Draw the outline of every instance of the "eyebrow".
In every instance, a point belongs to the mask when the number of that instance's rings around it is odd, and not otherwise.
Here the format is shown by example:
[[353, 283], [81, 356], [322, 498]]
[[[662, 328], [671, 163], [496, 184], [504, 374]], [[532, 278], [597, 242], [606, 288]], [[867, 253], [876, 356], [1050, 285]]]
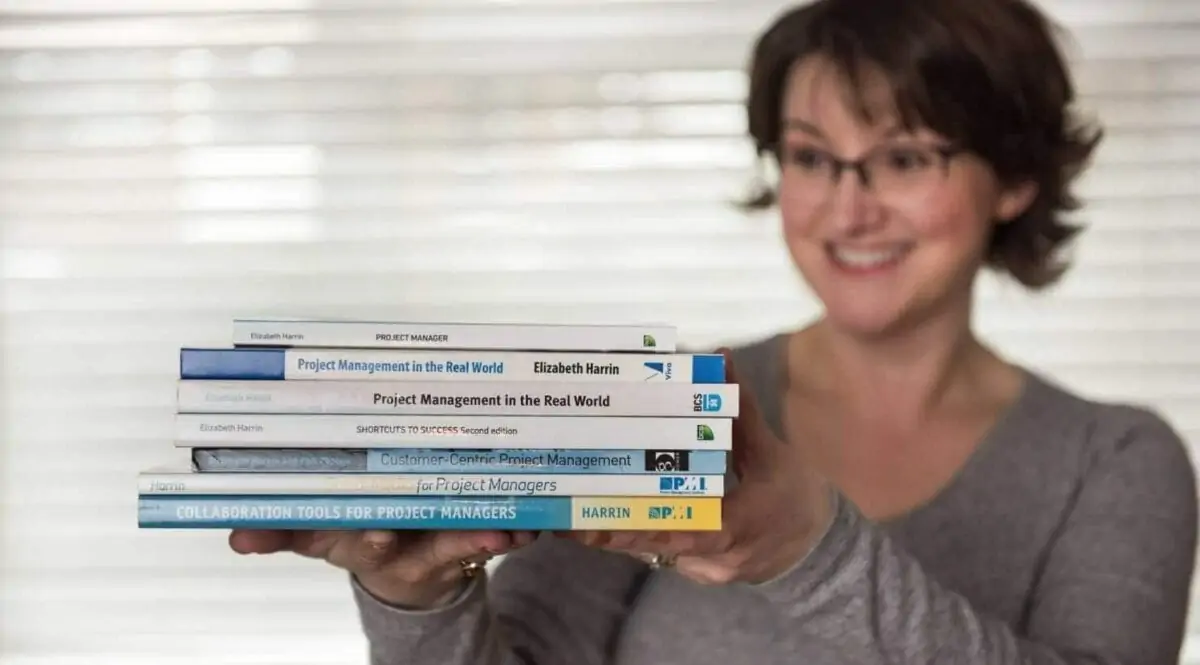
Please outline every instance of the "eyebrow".
[[796, 119], [785, 119], [784, 126], [784, 130], [798, 130], [805, 133], [824, 138], [824, 134], [819, 128], [812, 124], [802, 120]]
[[[796, 130], [824, 139], [825, 135], [816, 125], [800, 119], [790, 118], [784, 120], [784, 130]], [[889, 139], [905, 131], [903, 127], [899, 125], [894, 125], [880, 138]]]

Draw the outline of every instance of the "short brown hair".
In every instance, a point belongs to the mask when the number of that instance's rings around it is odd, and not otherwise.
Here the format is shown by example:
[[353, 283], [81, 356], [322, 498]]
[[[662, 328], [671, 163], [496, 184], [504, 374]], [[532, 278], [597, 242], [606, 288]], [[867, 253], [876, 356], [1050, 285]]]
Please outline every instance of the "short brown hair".
[[[793, 66], [806, 56], [821, 56], [846, 76], [863, 119], [871, 119], [861, 84], [868, 69], [882, 74], [890, 85], [899, 119], [909, 130], [923, 126], [941, 134], [989, 163], [1004, 183], [1035, 181], [1040, 191], [1026, 212], [1014, 220], [994, 226], [985, 262], [1035, 290], [1055, 283], [1067, 268], [1056, 254], [1080, 229], [1064, 220], [1063, 214], [1080, 206], [1070, 187], [1086, 166], [1102, 136], [1101, 129], [1085, 127], [1070, 110], [1076, 94], [1064, 60], [1054, 40], [1055, 25], [1025, 0], [820, 0], [782, 13], [758, 39], [753, 50], [747, 104], [748, 128], [761, 158], [771, 154], [778, 162], [784, 89]], [[775, 203], [769, 188], [755, 196], [749, 208], [765, 208]]]

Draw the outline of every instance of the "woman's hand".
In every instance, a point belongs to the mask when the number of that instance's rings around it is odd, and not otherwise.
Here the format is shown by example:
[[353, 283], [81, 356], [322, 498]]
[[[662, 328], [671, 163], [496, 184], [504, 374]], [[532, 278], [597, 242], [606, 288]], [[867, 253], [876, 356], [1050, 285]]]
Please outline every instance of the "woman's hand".
[[560, 537], [574, 539], [588, 545], [644, 557], [656, 554], [671, 562], [679, 573], [702, 584], [758, 583], [767, 581], [787, 571], [804, 557], [827, 527], [831, 517], [828, 484], [798, 458], [798, 450], [775, 435], [764, 420], [749, 386], [739, 381], [730, 355], [726, 349], [727, 381], [739, 384], [739, 416], [734, 422], [732, 451], [733, 468], [738, 480], [737, 486], [728, 491], [723, 501], [723, 530], [716, 532], [611, 532], [597, 531], [556, 533]]
[[431, 608], [450, 602], [461, 591], [465, 578], [462, 561], [481, 563], [494, 556], [531, 543], [535, 536], [529, 532], [484, 531], [276, 531], [234, 530], [229, 539], [231, 548], [241, 554], [265, 554], [288, 551], [307, 557], [321, 559], [353, 574], [367, 591], [387, 603], [417, 609]]

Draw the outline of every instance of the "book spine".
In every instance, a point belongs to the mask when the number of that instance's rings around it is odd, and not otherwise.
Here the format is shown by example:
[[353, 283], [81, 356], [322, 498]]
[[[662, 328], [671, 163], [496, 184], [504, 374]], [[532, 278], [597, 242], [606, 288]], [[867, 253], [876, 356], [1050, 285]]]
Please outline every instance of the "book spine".
[[675, 352], [677, 343], [677, 331], [673, 326], [653, 325], [601, 325], [396, 322], [245, 319], [234, 319], [232, 341], [237, 346], [364, 348], [425, 348], [545, 351], [630, 351]]
[[383, 349], [267, 348], [238, 347], [234, 348], [185, 348], [180, 350], [180, 378], [192, 380], [258, 380], [467, 381], [634, 382], [670, 382], [700, 384], [725, 383], [725, 358], [719, 354], [581, 353], [494, 351], [451, 351]]
[[178, 447], [293, 448], [421, 448], [446, 449], [473, 448], [508, 449], [647, 449], [730, 450], [732, 446], [732, 420], [721, 418], [613, 417], [443, 416], [288, 414], [176, 414], [174, 443]]
[[200, 472], [241, 473], [383, 473], [562, 474], [659, 474], [684, 472], [706, 475], [726, 473], [728, 465], [726, 451], [658, 450], [554, 450], [521, 449], [505, 450], [471, 449], [458, 450], [418, 449], [376, 449], [272, 450], [225, 448], [196, 448], [191, 451], [193, 469]]
[[525, 530], [529, 531], [606, 530], [715, 531], [722, 529], [722, 499], [718, 497], [665, 498], [655, 497], [432, 497], [352, 496], [309, 497], [293, 496], [251, 496], [225, 497], [211, 496], [138, 496], [138, 528], [355, 530], [364, 529], [399, 530]]
[[453, 382], [435, 381], [403, 382], [342, 381], [332, 382], [292, 381], [231, 381], [179, 380], [177, 395], [178, 413], [291, 413], [432, 415], [437, 414], [559, 416], [650, 416], [667, 417], [700, 416], [733, 418], [738, 415], [738, 384], [627, 383], [615, 384], [584, 384], [564, 382]]
[[602, 475], [564, 474], [318, 474], [254, 473], [226, 474], [156, 471], [139, 473], [138, 490], [141, 495], [327, 495], [448, 496], [518, 496], [541, 497], [582, 496], [724, 496], [724, 477], [720, 475], [639, 475], [611, 474]]

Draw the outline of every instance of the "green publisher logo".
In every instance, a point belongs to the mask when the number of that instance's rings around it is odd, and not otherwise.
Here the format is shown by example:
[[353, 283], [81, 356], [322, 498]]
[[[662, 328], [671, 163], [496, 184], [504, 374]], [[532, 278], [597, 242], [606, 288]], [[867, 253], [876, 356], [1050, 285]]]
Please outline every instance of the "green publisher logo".
[[685, 505], [676, 507], [662, 505], [664, 506], [651, 506], [648, 510], [648, 518], [652, 520], [688, 520], [693, 518], [693, 510], [692, 506]]
[[697, 441], [713, 441], [715, 438], [714, 432], [709, 425], [701, 424], [697, 426]]
[[655, 338], [651, 335], [643, 335], [643, 347], [652, 348], [656, 347], [656, 342]]

